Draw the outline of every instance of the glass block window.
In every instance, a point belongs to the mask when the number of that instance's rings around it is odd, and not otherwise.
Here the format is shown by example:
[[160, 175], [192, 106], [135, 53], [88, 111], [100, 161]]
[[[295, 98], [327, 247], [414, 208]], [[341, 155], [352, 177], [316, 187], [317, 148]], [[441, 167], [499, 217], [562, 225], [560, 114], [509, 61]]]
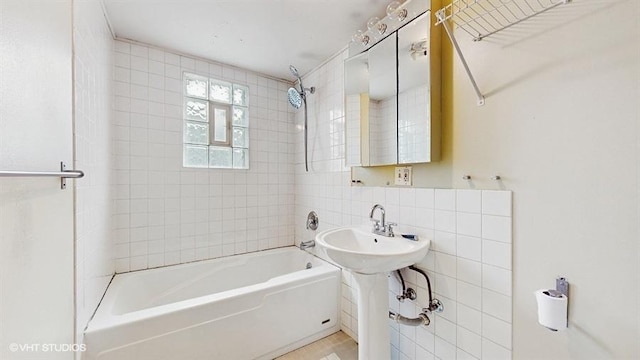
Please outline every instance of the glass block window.
[[231, 103], [231, 94], [232, 84], [225, 82], [212, 79], [210, 81], [210, 100], [218, 102], [227, 104]]
[[185, 121], [184, 125], [184, 140], [185, 144], [198, 144], [208, 146], [209, 144], [208, 124], [204, 123]]
[[209, 78], [189, 73], [184, 73], [183, 132], [183, 167], [249, 169], [249, 88], [246, 86]]
[[208, 99], [208, 79], [204, 77], [196, 75], [190, 74], [185, 74], [185, 96], [193, 97], [198, 98], [204, 99]]
[[247, 87], [239, 85], [234, 84], [233, 87], [233, 104], [235, 105], [244, 106], [248, 106], [248, 102], [249, 92]]

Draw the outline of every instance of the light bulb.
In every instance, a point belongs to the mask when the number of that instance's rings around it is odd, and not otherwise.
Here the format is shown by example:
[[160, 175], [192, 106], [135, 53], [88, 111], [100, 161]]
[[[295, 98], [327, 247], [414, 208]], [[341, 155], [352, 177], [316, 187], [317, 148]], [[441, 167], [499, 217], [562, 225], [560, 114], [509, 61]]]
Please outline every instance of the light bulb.
[[361, 42], [364, 36], [364, 32], [362, 30], [358, 29], [354, 34], [352, 37], [352, 41], [357, 42]]
[[399, 1], [392, 1], [387, 7], [386, 12], [389, 17], [393, 19], [395, 18], [397, 9], [399, 8], [401, 4], [400, 3]]
[[367, 28], [371, 31], [376, 30], [381, 36], [385, 33], [387, 29], [387, 25], [381, 22], [379, 18], [377, 17], [373, 17], [368, 20], [367, 24]]
[[401, 9], [399, 8], [403, 5], [400, 1], [394, 0], [387, 7], [387, 14], [389, 18], [393, 20], [398, 19], [399, 21], [403, 21], [407, 16], [409, 12], [405, 9]]
[[371, 30], [375, 28], [376, 28], [376, 24], [381, 20], [379, 18], [374, 16], [375, 17], [370, 18], [367, 23], [367, 27], [370, 31]]
[[362, 30], [358, 29], [352, 37], [352, 41], [356, 42], [360, 42], [363, 46], [369, 45], [368, 44], [370, 40], [370, 37], [363, 32]]
[[379, 23], [377, 27], [377, 29], [380, 35], [382, 35], [386, 32], [387, 28], [387, 25], [383, 23]]

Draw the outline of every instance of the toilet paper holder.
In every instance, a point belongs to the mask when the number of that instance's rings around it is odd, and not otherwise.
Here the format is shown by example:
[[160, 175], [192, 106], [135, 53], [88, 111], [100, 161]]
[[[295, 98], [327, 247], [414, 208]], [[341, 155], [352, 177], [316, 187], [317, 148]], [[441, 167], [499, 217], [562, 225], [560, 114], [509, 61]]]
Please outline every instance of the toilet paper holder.
[[566, 329], [568, 326], [568, 314], [569, 282], [563, 277], [558, 277], [556, 280], [556, 289], [541, 289], [535, 292], [538, 305], [538, 322], [548, 329], [555, 332], [559, 330]]
[[568, 299], [568, 295], [569, 289], [568, 290], [569, 284], [565, 278], [561, 277], [556, 279], [556, 288], [555, 290], [551, 289], [543, 291], [543, 294], [555, 298], [562, 298], [564, 294]]
[[557, 291], [565, 295], [565, 296], [569, 297], [569, 282], [563, 277], [559, 277], [557, 278], [556, 279], [556, 291]]

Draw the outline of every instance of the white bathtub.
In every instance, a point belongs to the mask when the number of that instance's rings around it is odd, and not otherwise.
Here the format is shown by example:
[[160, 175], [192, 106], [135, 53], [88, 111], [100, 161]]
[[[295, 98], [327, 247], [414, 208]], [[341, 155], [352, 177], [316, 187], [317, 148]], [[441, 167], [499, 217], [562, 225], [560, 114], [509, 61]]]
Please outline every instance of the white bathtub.
[[[224, 258], [117, 275], [110, 285], [103, 300], [85, 332], [86, 352], [82, 354], [84, 360], [214, 360], [270, 359], [307, 344], [339, 330], [340, 269], [294, 247], [289, 247]], [[306, 269], [308, 262], [313, 267]]]

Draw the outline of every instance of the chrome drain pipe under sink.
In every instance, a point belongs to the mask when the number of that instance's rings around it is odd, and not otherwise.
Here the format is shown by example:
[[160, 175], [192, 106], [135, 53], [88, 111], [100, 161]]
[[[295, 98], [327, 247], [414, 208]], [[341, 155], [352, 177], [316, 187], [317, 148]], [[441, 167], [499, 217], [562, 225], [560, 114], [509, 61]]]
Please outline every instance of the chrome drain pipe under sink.
[[419, 314], [417, 318], [408, 318], [400, 314], [397, 314], [390, 310], [389, 313], [389, 318], [395, 321], [400, 324], [404, 325], [413, 326], [427, 326], [430, 324], [430, 320], [428, 316], [424, 312]]

